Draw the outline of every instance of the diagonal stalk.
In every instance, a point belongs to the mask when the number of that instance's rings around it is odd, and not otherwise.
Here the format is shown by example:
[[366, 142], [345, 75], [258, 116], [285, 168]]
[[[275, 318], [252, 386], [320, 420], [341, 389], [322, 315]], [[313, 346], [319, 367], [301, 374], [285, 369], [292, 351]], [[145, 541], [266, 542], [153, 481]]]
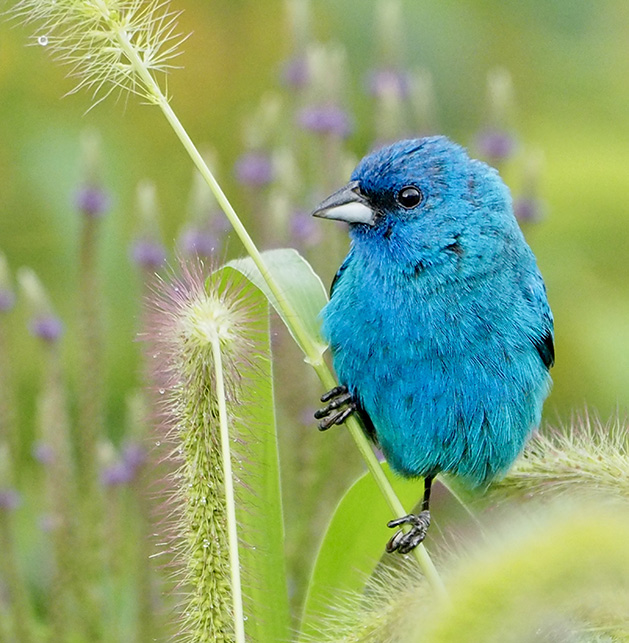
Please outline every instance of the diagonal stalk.
[[236, 519], [234, 490], [229, 437], [228, 416], [226, 406], [226, 397], [223, 373], [222, 355], [221, 355], [219, 338], [215, 336], [212, 341], [213, 360], [216, 379], [216, 393], [218, 405], [223, 472], [224, 488], [226, 503], [227, 521], [233, 612], [235, 643], [245, 643], [244, 619], [239, 559], [237, 525]]
[[[256, 265], [284, 314], [286, 321], [305, 354], [305, 359], [314, 369], [325, 388], [329, 389], [336, 385], [335, 379], [325, 362], [322, 353], [311, 340], [300, 318], [277, 284], [268, 270], [258, 249], [220, 186], [195, 145], [170, 105], [160, 86], [147, 68], [130, 40], [125, 29], [110, 18], [108, 9], [104, 5], [101, 0], [97, 0], [116, 35], [120, 47], [144, 85], [151, 101], [159, 107], [210, 189], [242, 243], [245, 249]], [[396, 517], [402, 517], [408, 513], [404, 508], [386, 477], [372, 449], [357, 420], [351, 416], [346, 423], [348, 429], [387, 503]], [[447, 596], [444, 584], [426, 549], [421, 544], [412, 551], [434, 591], [443, 598]]]

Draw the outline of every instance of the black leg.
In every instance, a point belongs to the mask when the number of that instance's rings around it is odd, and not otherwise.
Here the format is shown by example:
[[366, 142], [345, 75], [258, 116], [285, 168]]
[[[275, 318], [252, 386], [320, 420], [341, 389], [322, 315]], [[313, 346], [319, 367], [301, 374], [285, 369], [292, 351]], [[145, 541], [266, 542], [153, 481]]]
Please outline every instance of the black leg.
[[420, 544], [425, 538], [428, 529], [430, 525], [430, 516], [429, 505], [431, 488], [434, 475], [429, 475], [424, 478], [424, 494], [422, 504], [422, 511], [418, 514], [410, 514], [406, 516], [392, 520], [388, 523], [388, 527], [392, 528], [407, 524], [411, 526], [410, 530], [406, 532], [399, 530], [390, 540], [387, 544], [386, 549], [389, 553], [396, 551], [402, 554], [408, 553]]
[[357, 411], [358, 407], [355, 399], [345, 386], [337, 386], [320, 397], [322, 402], [329, 402], [326, 406], [318, 410], [314, 414], [314, 418], [322, 420], [318, 426], [319, 430], [323, 431], [328, 429], [332, 426], [341, 424], [352, 414]]

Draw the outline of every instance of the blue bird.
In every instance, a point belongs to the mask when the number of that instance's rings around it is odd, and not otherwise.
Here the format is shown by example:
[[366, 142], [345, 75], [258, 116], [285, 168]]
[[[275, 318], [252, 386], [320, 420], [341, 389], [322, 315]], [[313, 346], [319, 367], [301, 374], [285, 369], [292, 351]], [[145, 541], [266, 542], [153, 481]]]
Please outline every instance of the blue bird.
[[423, 540], [430, 523], [429, 499], [432, 480], [440, 472], [452, 473], [477, 488], [506, 472], [521, 451], [528, 436], [540, 423], [542, 406], [551, 386], [549, 371], [554, 362], [554, 329], [544, 283], [534, 257], [513, 215], [510, 193], [495, 169], [468, 156], [465, 150], [443, 136], [396, 142], [361, 159], [349, 183], [322, 202], [312, 215], [349, 222], [350, 250], [332, 282], [329, 302], [322, 311], [322, 331], [330, 346], [340, 385], [320, 398], [328, 404], [316, 413], [321, 431], [343, 422], [353, 412], [361, 418], [366, 434], [379, 445], [392, 468], [404, 477], [424, 477], [423, 511], [389, 522], [390, 528], [409, 523], [410, 532], [398, 531], [387, 545], [388, 551], [408, 552]]

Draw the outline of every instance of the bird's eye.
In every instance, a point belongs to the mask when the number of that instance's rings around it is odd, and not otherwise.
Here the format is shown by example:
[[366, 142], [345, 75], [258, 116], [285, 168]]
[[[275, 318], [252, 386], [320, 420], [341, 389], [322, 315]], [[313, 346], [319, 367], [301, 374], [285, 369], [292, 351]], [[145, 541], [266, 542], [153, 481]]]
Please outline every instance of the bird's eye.
[[397, 193], [396, 198], [397, 203], [406, 209], [411, 209], [419, 205], [423, 198], [422, 192], [416, 186], [406, 186]]

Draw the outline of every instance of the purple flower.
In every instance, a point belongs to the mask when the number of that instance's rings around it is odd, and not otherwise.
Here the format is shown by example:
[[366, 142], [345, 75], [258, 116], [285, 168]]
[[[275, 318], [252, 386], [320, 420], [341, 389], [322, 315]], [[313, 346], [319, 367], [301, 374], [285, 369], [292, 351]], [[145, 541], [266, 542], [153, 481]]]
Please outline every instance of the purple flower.
[[87, 185], [80, 189], [76, 196], [76, 206], [83, 214], [89, 217], [96, 218], [102, 216], [109, 207], [109, 198], [105, 192], [100, 188], [96, 186], [91, 186]]
[[21, 497], [18, 491], [12, 488], [5, 488], [0, 490], [0, 510], [6, 510], [8, 511], [16, 509], [21, 503]]
[[144, 447], [137, 443], [130, 443], [123, 448], [122, 458], [123, 462], [129, 467], [136, 471], [146, 462], [146, 451]]
[[300, 89], [306, 86], [310, 80], [310, 74], [306, 57], [298, 56], [288, 60], [283, 64], [281, 72], [281, 81], [284, 86], [290, 87], [296, 89]]
[[319, 134], [330, 134], [335, 135], [341, 138], [346, 138], [351, 133], [352, 127], [351, 121], [347, 112], [339, 106], [332, 104], [323, 104], [304, 107], [297, 113], [297, 124], [303, 129]]
[[267, 153], [260, 151], [250, 151], [243, 154], [237, 161], [235, 167], [235, 174], [237, 179], [241, 184], [253, 187], [258, 187], [266, 185], [273, 180], [273, 167], [271, 159]]
[[32, 455], [40, 464], [45, 465], [49, 465], [53, 463], [55, 458], [54, 450], [51, 445], [41, 442], [36, 442], [32, 448]]
[[543, 218], [544, 210], [544, 205], [540, 199], [530, 196], [522, 196], [515, 199], [513, 207], [516, 218], [522, 222], [538, 222]]
[[15, 303], [16, 298], [14, 292], [8, 289], [0, 287], [0, 312], [6, 312], [10, 311], [13, 307]]
[[197, 256], [202, 258], [212, 256], [219, 245], [218, 239], [207, 226], [203, 227], [193, 226], [186, 226], [180, 236], [179, 243], [182, 253], [186, 256]]
[[135, 443], [130, 443], [123, 450], [121, 458], [116, 462], [104, 468], [101, 474], [101, 483], [105, 486], [114, 486], [127, 484], [133, 481], [137, 474], [140, 468], [145, 462], [146, 456], [144, 448], [140, 445]]
[[380, 98], [392, 95], [396, 95], [400, 98], [404, 99], [408, 97], [410, 88], [409, 78], [407, 73], [389, 67], [371, 70], [367, 78], [367, 90], [370, 95]]
[[131, 248], [131, 258], [140, 267], [150, 270], [154, 270], [159, 268], [166, 262], [166, 251], [161, 243], [147, 238], [140, 238], [134, 242]]
[[220, 211], [219, 211], [212, 214], [210, 224], [212, 230], [217, 237], [222, 237], [232, 229], [231, 224], [225, 215]]
[[101, 483], [105, 486], [115, 486], [129, 483], [133, 478], [134, 471], [123, 462], [117, 462], [104, 468], [101, 474]]
[[310, 214], [302, 211], [293, 214], [290, 220], [290, 224], [291, 234], [296, 243], [309, 247], [317, 244], [322, 239], [321, 228], [314, 220]]
[[478, 135], [476, 139], [476, 146], [481, 156], [496, 162], [503, 161], [512, 156], [516, 149], [517, 143], [515, 136], [505, 130], [494, 128], [487, 128]]
[[63, 332], [63, 325], [60, 319], [53, 315], [42, 315], [31, 319], [29, 324], [30, 332], [35, 336], [49, 343], [53, 343], [59, 339]]

